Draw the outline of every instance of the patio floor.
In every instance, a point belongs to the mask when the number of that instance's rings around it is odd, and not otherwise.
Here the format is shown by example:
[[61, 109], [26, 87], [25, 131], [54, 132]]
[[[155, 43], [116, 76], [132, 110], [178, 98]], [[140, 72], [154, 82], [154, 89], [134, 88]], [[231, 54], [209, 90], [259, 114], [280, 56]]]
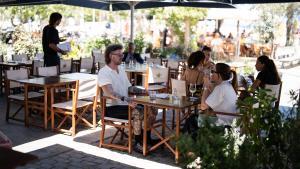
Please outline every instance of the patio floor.
[[[173, 155], [166, 149], [159, 149], [145, 157], [135, 152], [129, 155], [128, 153], [98, 147], [99, 141], [100, 128], [93, 130], [86, 129], [79, 131], [74, 139], [70, 136], [53, 132], [32, 126], [28, 128], [24, 127], [24, 124], [12, 121], [9, 123], [5, 123], [5, 112], [6, 108], [3, 94], [0, 98], [0, 130], [12, 140], [13, 144], [13, 149], [19, 151], [33, 154], [39, 157], [38, 160], [18, 168], [35, 169], [47, 169], [53, 168], [57, 169], [70, 168], [70, 169], [75, 168], [94, 169], [99, 168], [123, 168], [121, 169], [130, 168], [178, 168], [175, 163]], [[300, 89], [300, 66], [292, 68], [279, 70], [283, 74], [282, 78], [283, 84], [280, 106], [281, 110], [286, 110], [290, 105], [288, 91], [292, 89]], [[113, 130], [111, 128], [111, 132], [105, 137], [109, 138]]]

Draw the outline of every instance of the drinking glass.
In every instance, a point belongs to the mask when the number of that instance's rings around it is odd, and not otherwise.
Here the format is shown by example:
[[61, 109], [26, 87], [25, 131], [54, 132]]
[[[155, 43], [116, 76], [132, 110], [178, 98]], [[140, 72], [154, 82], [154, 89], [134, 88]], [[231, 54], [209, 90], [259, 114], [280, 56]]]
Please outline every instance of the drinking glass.
[[193, 95], [196, 91], [196, 84], [191, 83], [189, 87], [189, 90], [192, 95], [191, 99], [192, 98], [193, 100], [194, 96]]
[[152, 99], [152, 101], [156, 99], [156, 91], [149, 91], [149, 96], [151, 101]]

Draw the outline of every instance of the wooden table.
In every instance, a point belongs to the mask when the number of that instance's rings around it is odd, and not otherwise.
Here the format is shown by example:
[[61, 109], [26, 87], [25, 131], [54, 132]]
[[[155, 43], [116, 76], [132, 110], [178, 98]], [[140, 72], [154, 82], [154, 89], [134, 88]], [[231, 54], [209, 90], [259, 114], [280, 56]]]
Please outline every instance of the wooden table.
[[[196, 101], [193, 102], [188, 100], [190, 98], [182, 97], [178, 100], [175, 101], [171, 99], [158, 99], [152, 100], [147, 96], [141, 96], [139, 97], [133, 98], [133, 102], [144, 105], [144, 132], [145, 130], [146, 131], [148, 127], [146, 122], [149, 108], [150, 107], [160, 108], [165, 110], [166, 109], [171, 109], [175, 110], [176, 116], [176, 124], [175, 137], [178, 137], [180, 133], [180, 113], [181, 111], [185, 111], [185, 109], [190, 108], [199, 104], [200, 104], [200, 99]], [[148, 150], [147, 149], [147, 136], [146, 132], [143, 133], [143, 155], [146, 156], [149, 151], [153, 151], [154, 150], [159, 146], [163, 144], [175, 155], [175, 159], [178, 163], [179, 155], [178, 147], [176, 145], [175, 149], [167, 142], [173, 137], [172, 135], [166, 136], [164, 136], [164, 130], [166, 126], [166, 124], [165, 111], [163, 114], [162, 135], [161, 135], [153, 128], [151, 128], [151, 131], [154, 131], [154, 135], [155, 133], [161, 140], [160, 142], [152, 147]]]
[[25, 62], [0, 62], [0, 81], [1, 79], [0, 88], [0, 94], [2, 94], [4, 86], [3, 85], [3, 81], [4, 83], [3, 79], [3, 77], [4, 79], [3, 74], [5, 70], [15, 69], [13, 70], [18, 69], [23, 66], [26, 67], [30, 67], [31, 69], [32, 65], [32, 61], [29, 61]]
[[28, 98], [28, 87], [30, 86], [42, 88], [44, 89], [44, 103], [42, 103], [44, 114], [44, 129], [47, 129], [47, 125], [48, 117], [47, 112], [48, 114], [48, 95], [50, 88], [55, 87], [61, 86], [65, 86], [70, 84], [74, 84], [76, 81], [77, 80], [64, 78], [58, 76], [54, 76], [52, 77], [42, 77], [30, 79], [20, 80], [16, 81], [23, 84], [24, 84], [24, 88], [25, 92], [24, 94], [25, 108], [25, 126], [28, 126], [29, 121], [28, 116], [29, 116], [29, 112], [28, 108], [29, 103], [35, 105], [40, 105], [42, 104], [35, 101], [29, 101]]

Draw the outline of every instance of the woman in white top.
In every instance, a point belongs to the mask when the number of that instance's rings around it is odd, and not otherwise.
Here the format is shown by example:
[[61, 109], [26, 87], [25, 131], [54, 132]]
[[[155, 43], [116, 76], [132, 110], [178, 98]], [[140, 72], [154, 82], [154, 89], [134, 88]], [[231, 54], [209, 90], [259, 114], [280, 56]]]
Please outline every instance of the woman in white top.
[[[231, 70], [230, 66], [224, 63], [217, 63], [214, 70], [212, 70], [211, 80], [210, 82], [209, 77], [204, 77], [204, 90], [202, 96], [201, 105], [201, 109], [204, 110], [209, 108], [209, 107], [213, 109], [213, 111], [217, 112], [236, 113], [236, 109], [237, 93], [236, 91], [237, 87], [237, 81], [236, 74], [237, 73], [232, 70]], [[232, 121], [234, 117], [233, 116], [217, 115], [218, 119], [217, 124], [222, 125], [231, 125]]]

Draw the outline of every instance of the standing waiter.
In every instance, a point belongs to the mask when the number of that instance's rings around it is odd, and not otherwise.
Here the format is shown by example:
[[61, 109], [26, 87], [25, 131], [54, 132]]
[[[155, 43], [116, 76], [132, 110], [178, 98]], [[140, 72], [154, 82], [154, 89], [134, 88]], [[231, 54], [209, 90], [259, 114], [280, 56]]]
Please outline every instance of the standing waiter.
[[59, 59], [58, 53], [65, 54], [67, 53], [57, 47], [57, 43], [58, 45], [60, 40], [59, 37], [58, 32], [56, 28], [60, 23], [62, 18], [62, 15], [59, 13], [55, 12], [50, 15], [49, 24], [50, 25], [45, 26], [43, 30], [42, 42], [44, 54], [44, 60], [45, 66], [49, 67], [50, 66], [59, 66], [60, 62], [60, 57]]

